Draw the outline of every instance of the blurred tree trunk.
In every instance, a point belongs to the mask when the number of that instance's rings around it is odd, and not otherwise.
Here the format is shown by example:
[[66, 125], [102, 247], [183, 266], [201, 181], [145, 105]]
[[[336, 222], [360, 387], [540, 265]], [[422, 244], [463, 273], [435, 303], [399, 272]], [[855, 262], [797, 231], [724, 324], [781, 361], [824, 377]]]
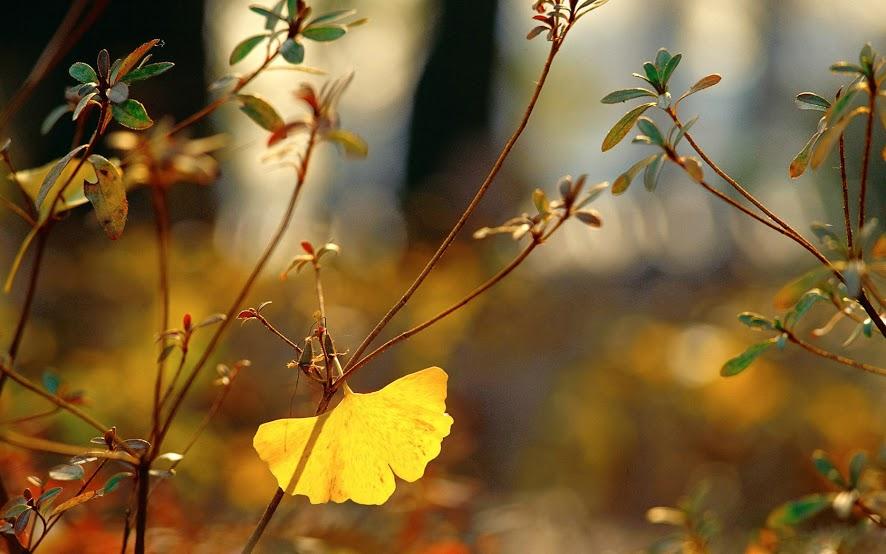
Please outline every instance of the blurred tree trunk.
[[[450, 0], [442, 0], [437, 31], [426, 65], [416, 90], [409, 134], [409, 147], [404, 201], [414, 207], [413, 201], [429, 191], [429, 177], [438, 172], [446, 172], [448, 163], [453, 161], [451, 154], [459, 144], [486, 133], [489, 123], [491, 88], [493, 73], [495, 26], [498, 0], [477, 0], [467, 3]], [[415, 213], [406, 209], [410, 239], [436, 238], [440, 233], [444, 222], [452, 222], [461, 208], [457, 201], [450, 206], [435, 203], [434, 215], [420, 209]], [[450, 186], [472, 187], [475, 183], [449, 183]], [[421, 214], [432, 216], [441, 223], [436, 225]]]

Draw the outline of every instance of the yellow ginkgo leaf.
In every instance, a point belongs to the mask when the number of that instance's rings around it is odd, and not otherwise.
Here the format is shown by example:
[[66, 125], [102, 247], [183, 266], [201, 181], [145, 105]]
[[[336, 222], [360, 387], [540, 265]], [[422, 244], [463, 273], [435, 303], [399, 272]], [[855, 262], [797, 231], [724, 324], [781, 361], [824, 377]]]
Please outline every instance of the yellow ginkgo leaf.
[[266, 462], [282, 489], [292, 495], [306, 495], [312, 504], [350, 500], [362, 504], [383, 504], [395, 490], [394, 474], [411, 483], [423, 476], [427, 463], [440, 453], [442, 439], [449, 434], [453, 420], [445, 411], [447, 374], [439, 367], [431, 367], [403, 377], [376, 392], [365, 394], [355, 393], [345, 384], [343, 400], [335, 408], [317, 417], [281, 419], [260, 425], [253, 441], [254, 447], [262, 460]]

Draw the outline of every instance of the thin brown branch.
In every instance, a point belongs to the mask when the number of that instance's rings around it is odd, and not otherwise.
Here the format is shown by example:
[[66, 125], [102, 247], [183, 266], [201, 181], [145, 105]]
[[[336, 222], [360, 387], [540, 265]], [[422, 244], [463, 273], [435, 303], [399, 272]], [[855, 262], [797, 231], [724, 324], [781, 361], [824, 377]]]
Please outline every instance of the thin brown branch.
[[845, 140], [842, 133], [839, 138], [839, 156], [841, 180], [843, 216], [848, 248], [851, 256], [854, 250], [854, 243], [850, 210], [849, 189], [848, 185], [847, 168], [845, 152]]
[[159, 325], [159, 332], [161, 339], [158, 346], [160, 354], [158, 358], [154, 387], [151, 434], [152, 440], [159, 428], [161, 404], [161, 394], [166, 358], [162, 354], [168, 343], [167, 339], [164, 334], [169, 327], [170, 294], [169, 279], [169, 222], [166, 193], [164, 189], [159, 186], [152, 186], [152, 205], [154, 213], [155, 227], [155, 235], [158, 257], [158, 290], [161, 306], [161, 313]]
[[291, 340], [274, 326], [261, 314], [257, 312], [250, 317], [257, 320], [274, 335], [276, 336], [292, 348], [300, 355], [302, 351], [302, 348]]
[[4, 364], [0, 364], [0, 372], [20, 385], [30, 391], [40, 396], [46, 400], [54, 404], [61, 409], [65, 410], [102, 433], [104, 433], [110, 428], [105, 425], [75, 405], [70, 403], [58, 396], [50, 393], [46, 391], [41, 387]]
[[866, 207], [867, 185], [869, 169], [869, 161], [872, 148], [872, 141], [874, 121], [874, 116], [876, 109], [877, 87], [876, 79], [868, 79], [869, 95], [869, 101], [865, 132], [864, 144], [862, 154], [858, 214], [858, 228], [860, 232], [866, 221]]
[[268, 54], [263, 62], [258, 68], [248, 75], [242, 77], [232, 89], [190, 116], [178, 123], [167, 132], [165, 137], [170, 137], [188, 127], [205, 118], [234, 97], [241, 90], [263, 72], [276, 57], [280, 51], [279, 45], [274, 51]]
[[494, 275], [463, 298], [429, 319], [393, 337], [353, 364], [334, 385], [336, 389], [340, 386], [358, 370], [389, 349], [399, 343], [406, 340], [462, 308], [476, 298], [500, 282], [519, 266], [542, 242], [540, 238], [535, 238], [509, 263]]
[[502, 149], [471, 201], [434, 254], [413, 282], [398, 300], [381, 319], [355, 350], [345, 369], [345, 373], [354, 364], [393, 318], [407, 303], [416, 291], [422, 284], [448, 249], [486, 194], [527, 125], [543, 89], [554, 60], [571, 26], [559, 37], [553, 41], [530, 100], [517, 127]]
[[252, 271], [227, 311], [226, 318], [218, 325], [205, 350], [191, 370], [183, 386], [172, 402], [170, 411], [156, 439], [157, 449], [165, 437], [183, 401], [200, 372], [217, 347], [223, 333], [234, 319], [248, 294], [273, 253], [276, 249], [289, 226], [293, 213], [305, 181], [309, 164], [317, 139], [317, 129], [312, 127], [308, 140], [305, 152], [297, 172], [296, 182], [287, 207], [280, 222], [278, 227]]
[[[780, 218], [714, 162], [698, 144], [690, 133], [686, 132], [684, 136], [695, 151], [715, 173], [719, 176], [762, 212], [773, 222], [786, 231], [787, 235], [791, 237], [821, 260], [827, 260], [816, 247], [786, 222]], [[678, 127], [683, 129], [683, 125], [676, 112], [673, 108], [669, 108], [667, 112]]]
[[98, 458], [121, 461], [134, 464], [137, 460], [129, 454], [121, 451], [104, 451], [96, 450], [21, 434], [10, 430], [0, 430], [0, 441], [25, 449], [72, 456], [94, 456]]
[[[843, 275], [835, 268], [823, 253], [804, 237], [789, 225], [779, 218], [710, 159], [704, 151], [695, 141], [688, 131], [684, 135], [693, 148], [716, 173], [784, 230], [782, 234], [790, 238], [813, 255], [824, 265], [829, 268], [841, 282], [845, 282]], [[858, 295], [857, 300], [871, 318], [881, 335], [886, 338], [886, 324], [885, 323], [862, 289]], [[774, 229], [775, 227], [726, 196], [710, 187], [705, 187], [720, 198], [757, 220]], [[678, 127], [682, 129], [683, 125], [673, 108], [669, 108], [667, 112]]]
[[785, 331], [789, 340], [811, 353], [830, 360], [871, 373], [882, 376], [886, 376], [886, 368], [882, 368], [861, 362], [823, 349], [813, 344], [807, 342], [799, 338], [793, 333], [789, 331]]

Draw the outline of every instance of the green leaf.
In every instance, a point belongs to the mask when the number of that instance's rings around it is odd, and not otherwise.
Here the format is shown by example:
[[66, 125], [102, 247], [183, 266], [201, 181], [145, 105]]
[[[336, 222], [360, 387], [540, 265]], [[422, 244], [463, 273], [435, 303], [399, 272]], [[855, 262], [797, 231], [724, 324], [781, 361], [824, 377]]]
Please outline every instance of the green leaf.
[[282, 14], [282, 10], [286, 0], [280, 0], [275, 6], [273, 10], [257, 5], [250, 5], [249, 9], [254, 12], [265, 17], [266, 21], [265, 28], [272, 31], [279, 21], [287, 22], [286, 18]]
[[662, 76], [662, 81], [666, 84], [668, 83], [670, 78], [682, 59], [682, 54], [677, 54], [671, 58], [664, 69]]
[[285, 40], [280, 49], [281, 54], [285, 60], [291, 64], [297, 65], [303, 63], [305, 51], [303, 45], [290, 38]]
[[795, 103], [800, 110], [826, 111], [830, 108], [831, 104], [829, 101], [817, 94], [810, 92], [803, 92], [796, 96]]
[[294, 19], [298, 14], [298, 0], [287, 0], [286, 5], [287, 9], [287, 13], [290, 19]]
[[129, 99], [119, 104], [114, 104], [111, 106], [113, 118], [120, 124], [130, 129], [139, 130], [147, 129], [153, 125], [153, 121], [148, 115], [143, 104], [134, 99]]
[[642, 97], [656, 97], [657, 94], [644, 88], [637, 87], [637, 88], [622, 89], [610, 93], [600, 100], [605, 104], [615, 104]]
[[59, 481], [65, 481], [80, 480], [85, 476], [85, 471], [82, 465], [76, 464], [61, 464], [50, 469], [48, 473], [50, 478]]
[[785, 316], [784, 327], [789, 328], [796, 326], [814, 304], [820, 301], [829, 299], [818, 289], [813, 289], [806, 292], [798, 301], [793, 310], [789, 311]]
[[237, 98], [241, 103], [240, 109], [244, 113], [251, 119], [260, 126], [265, 129], [272, 132], [283, 126], [284, 122], [276, 110], [265, 100], [257, 95], [245, 94], [238, 94]]
[[654, 192], [657, 187], [659, 178], [666, 158], [666, 154], [660, 154], [645, 168], [644, 177], [644, 187], [650, 192]]
[[109, 101], [115, 104], [119, 104], [125, 101], [129, 96], [129, 86], [124, 82], [118, 82], [109, 89], [106, 94]]
[[659, 73], [666, 67], [671, 58], [671, 54], [664, 47], [658, 50], [656, 55], [654, 64]]
[[171, 69], [175, 64], [171, 62], [157, 62], [159, 63], [148, 64], [131, 71], [122, 77], [121, 82], [126, 83], [149, 79], [157, 76]]
[[751, 346], [741, 354], [731, 359], [724, 364], [720, 371], [721, 376], [728, 377], [737, 375], [746, 369], [764, 352], [774, 344], [775, 339], [771, 339], [764, 342], [758, 343]]
[[826, 281], [830, 275], [830, 268], [823, 267], [817, 267], [785, 285], [782, 289], [779, 290], [774, 299], [774, 304], [777, 310], [788, 310], [795, 306], [802, 296], [811, 289], [819, 287], [822, 283]]
[[51, 110], [41, 124], [40, 131], [42, 135], [46, 135], [63, 115], [71, 111], [70, 107], [66, 104], [55, 107], [53, 110]]
[[232, 51], [229, 58], [229, 64], [233, 65], [244, 59], [255, 47], [266, 39], [270, 35], [264, 34], [256, 35], [245, 39], [236, 45]]
[[676, 147], [680, 143], [683, 138], [689, 131], [699, 119], [699, 116], [696, 116], [678, 128], [675, 136], [671, 142], [672, 146]]
[[645, 62], [643, 66], [647, 81], [651, 83], [658, 91], [661, 86], [661, 81], [657, 70], [653, 64], [649, 62]]
[[308, 26], [314, 26], [319, 23], [335, 21], [355, 14], [357, 10], [353, 9], [345, 9], [343, 10], [337, 10], [320, 15], [309, 22]]
[[321, 42], [325, 42], [337, 40], [346, 34], [347, 28], [342, 25], [332, 25], [334, 26], [312, 27], [305, 28], [302, 32], [302, 36], [310, 40]]
[[864, 70], [859, 66], [850, 63], [848, 62], [842, 61], [834, 64], [829, 67], [832, 72], [839, 73], [864, 74]]
[[822, 132], [815, 132], [808, 140], [801, 150], [793, 159], [789, 167], [789, 176], [793, 179], [800, 177], [805, 171], [808, 165], [813, 148], [822, 134]]
[[2, 517], [5, 519], [10, 519], [15, 517], [30, 509], [28, 505], [24, 503], [19, 504], [15, 504], [9, 507], [4, 513]]
[[751, 312], [744, 312], [738, 315], [738, 320], [743, 324], [755, 330], [770, 330], [774, 328], [772, 321], [762, 315]]
[[44, 388], [48, 392], [54, 395], [57, 393], [60, 385], [60, 379], [56, 373], [49, 371], [45, 371], [42, 376], [42, 383]]
[[846, 488], [847, 485], [845, 481], [836, 466], [824, 451], [820, 450], [817, 450], [813, 453], [812, 458], [813, 464], [816, 470], [830, 482], [842, 488]]
[[77, 104], [72, 113], [72, 120], [76, 120], [79, 116], [82, 111], [98, 94], [97, 92], [91, 92], [80, 99]]
[[810, 162], [813, 169], [817, 169], [826, 158], [837, 143], [840, 136], [844, 133], [846, 128], [853, 119], [857, 116], [868, 112], [868, 107], [858, 107], [833, 126], [827, 129], [818, 140], [812, 152]]
[[863, 451], [859, 451], [854, 454], [851, 459], [849, 465], [849, 486], [852, 488], [857, 488], [862, 474], [867, 464], [867, 453]]
[[132, 477], [132, 473], [128, 472], [120, 472], [113, 475], [107, 479], [102, 488], [103, 493], [107, 494], [112, 492], [118, 488], [121, 482], [125, 479]]
[[77, 147], [72, 150], [57, 162], [48, 172], [41, 185], [35, 200], [35, 207], [40, 208], [50, 190], [55, 184], [64, 169], [73, 158], [75, 156], [88, 147], [84, 144]]
[[611, 149], [624, 139], [641, 115], [648, 109], [656, 105], [655, 103], [645, 103], [627, 112], [610, 130], [604, 139], [601, 149], [605, 152]]
[[855, 98], [864, 85], [862, 81], [844, 91], [843, 91], [839, 98], [836, 99], [834, 103], [829, 109], [826, 115], [826, 121], [827, 127], [831, 127], [845, 116]]
[[640, 131], [648, 137], [649, 137], [652, 143], [661, 146], [665, 144], [664, 138], [659, 130], [653, 121], [644, 116], [639, 118], [638, 117], [637, 125]]
[[678, 103], [687, 97], [691, 95], [716, 85], [721, 81], [722, 77], [718, 74], [711, 74], [699, 80], [682, 95], [677, 101]]
[[128, 215], [128, 203], [122, 173], [118, 167], [100, 155], [90, 155], [89, 160], [93, 167], [97, 181], [93, 183], [87, 180], [83, 182], [84, 194], [93, 206], [96, 218], [110, 240], [116, 240], [122, 235]]
[[612, 194], [617, 196], [624, 193], [638, 173], [655, 160], [660, 154], [654, 154], [637, 162], [615, 180], [612, 186]]
[[365, 158], [368, 154], [368, 146], [364, 140], [358, 135], [349, 131], [341, 129], [333, 129], [325, 133], [326, 138], [342, 147], [348, 157], [357, 158]]
[[41, 494], [36, 503], [41, 506], [41, 507], [54, 499], [57, 495], [61, 493], [63, 489], [60, 487], [54, 487], [47, 490]]
[[835, 495], [831, 494], [811, 494], [795, 500], [790, 501], [775, 509], [767, 518], [767, 526], [773, 528], [777, 529], [794, 526], [815, 516], [829, 507], [831, 504]]
[[82, 83], [98, 82], [98, 77], [94, 69], [90, 65], [83, 62], [76, 62], [70, 66], [68, 72], [71, 77]]

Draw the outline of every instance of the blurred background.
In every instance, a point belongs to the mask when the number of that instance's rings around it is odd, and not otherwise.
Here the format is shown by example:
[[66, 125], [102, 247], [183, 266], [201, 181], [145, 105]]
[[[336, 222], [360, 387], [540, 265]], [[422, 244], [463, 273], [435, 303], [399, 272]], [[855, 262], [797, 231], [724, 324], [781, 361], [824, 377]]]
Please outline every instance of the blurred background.
[[[364, 392], [432, 364], [450, 373], [448, 408], [456, 423], [424, 480], [399, 486], [394, 499], [382, 509], [349, 504], [314, 507], [303, 498], [285, 500], [266, 537], [267, 552], [633, 552], [665, 533], [643, 518], [648, 507], [671, 503], [702, 480], [711, 485], [707, 504], [724, 521], [716, 552], [742, 552], [776, 504], [826, 487], [808, 461], [813, 449], [824, 448], [843, 464], [855, 448], [877, 452], [883, 445], [886, 381], [794, 350], [770, 353], [743, 375], [725, 380], [718, 373], [723, 362], [760, 338], [734, 320], [741, 310], [776, 315], [771, 298], [783, 283], [815, 266], [815, 260], [791, 242], [729, 209], [669, 166], [655, 195], [636, 185], [620, 198], [605, 194], [593, 205], [603, 214], [603, 229], [569, 224], [509, 279], [466, 309], [383, 356], [356, 376], [353, 387]], [[428, 1], [317, 0], [317, 11], [354, 7], [371, 21], [333, 44], [310, 43], [305, 63], [334, 77], [357, 72], [340, 108], [344, 126], [368, 139], [370, 157], [348, 162], [329, 145], [320, 149], [288, 237], [243, 308], [273, 300], [263, 313], [296, 341], [309, 332], [315, 304], [309, 275], [277, 279], [302, 240], [335, 241], [343, 248], [325, 272], [329, 322], [340, 349], [353, 348], [405, 289], [463, 209], [521, 115], [545, 57], [547, 42], [524, 39], [532, 24], [529, 0]], [[854, 60], [864, 42], [886, 51], [882, 0], [835, 3], [823, 0], [614, 0], [580, 22], [558, 58], [529, 127], [464, 234], [387, 333], [407, 329], [461, 297], [510, 260], [520, 246], [503, 236], [474, 242], [468, 232], [530, 210], [532, 188], [553, 191], [560, 175], [587, 173], [590, 182], [611, 181], [647, 151], [626, 141], [605, 156], [599, 150], [604, 133], [626, 110], [598, 102], [609, 91], [639, 84], [631, 75], [662, 46], [685, 55], [671, 85], [680, 91], [708, 73], [722, 73], [722, 83], [684, 103], [683, 118], [702, 115], [692, 132], [719, 163], [792, 224], [805, 230], [812, 221], [839, 222], [839, 174], [833, 163], [792, 182], [786, 167], [815, 128], [817, 115], [794, 108], [794, 95], [807, 89], [830, 97], [845, 80], [826, 71], [835, 60]], [[150, 194], [141, 188], [129, 194], [130, 218], [123, 238], [107, 242], [91, 211], [81, 208], [55, 228], [18, 365], [35, 380], [50, 367], [74, 388], [85, 388], [91, 411], [130, 437], [147, 432], [158, 310]], [[275, 482], [250, 446], [256, 425], [282, 416], [312, 414], [317, 391], [285, 366], [294, 353], [259, 326], [235, 324], [214, 359], [219, 363], [251, 359], [219, 415], [154, 505], [151, 533], [162, 551], [235, 551], [274, 491]], [[62, 99], [70, 62], [91, 61], [102, 47], [119, 57], [151, 37], [165, 40], [154, 59], [175, 61], [174, 70], [138, 86], [138, 95], [156, 121], [165, 113], [179, 121], [213, 99], [206, 85], [231, 70], [226, 61], [235, 43], [262, 30], [263, 20], [239, 0], [155, 1], [148, 3], [114, 1], [7, 127], [17, 167], [37, 167], [68, 152], [74, 126], [65, 118], [45, 137], [38, 124]], [[182, 184], [171, 189], [173, 322], [189, 312], [197, 319], [225, 309], [276, 226], [292, 186], [292, 172], [264, 162], [266, 132], [227, 105], [190, 131], [193, 138], [224, 132], [228, 145], [216, 154], [222, 175], [211, 186]], [[0, 102], [16, 90], [66, 11], [66, 1], [4, 6], [6, 29], [0, 40]], [[118, 544], [125, 493], [69, 515], [56, 538], [58, 551], [110, 551]], [[270, 71], [250, 85], [288, 118], [301, 113], [292, 93], [304, 81], [320, 84], [326, 77], [291, 71]], [[0, 446], [0, 472], [12, 490], [64, 459]], [[171, 450], [185, 444], [216, 394], [208, 370], [167, 441]], [[58, 416], [27, 424], [25, 432], [81, 445], [94, 433], [74, 420]], [[862, 339], [841, 348], [852, 327], [839, 326], [822, 344], [871, 363], [886, 363], [884, 341]], [[6, 269], [27, 229], [6, 211], [0, 231], [0, 263]], [[35, 412], [43, 405], [16, 386], [4, 390], [2, 421]], [[22, 278], [13, 293], [0, 298], [0, 340], [8, 341], [25, 293]], [[869, 211], [884, 220], [886, 172], [882, 162], [872, 164]], [[261, 63], [261, 47], [234, 69], [245, 73]], [[858, 167], [856, 132], [846, 145], [852, 167]], [[827, 309], [808, 317], [808, 329], [825, 324]]]

